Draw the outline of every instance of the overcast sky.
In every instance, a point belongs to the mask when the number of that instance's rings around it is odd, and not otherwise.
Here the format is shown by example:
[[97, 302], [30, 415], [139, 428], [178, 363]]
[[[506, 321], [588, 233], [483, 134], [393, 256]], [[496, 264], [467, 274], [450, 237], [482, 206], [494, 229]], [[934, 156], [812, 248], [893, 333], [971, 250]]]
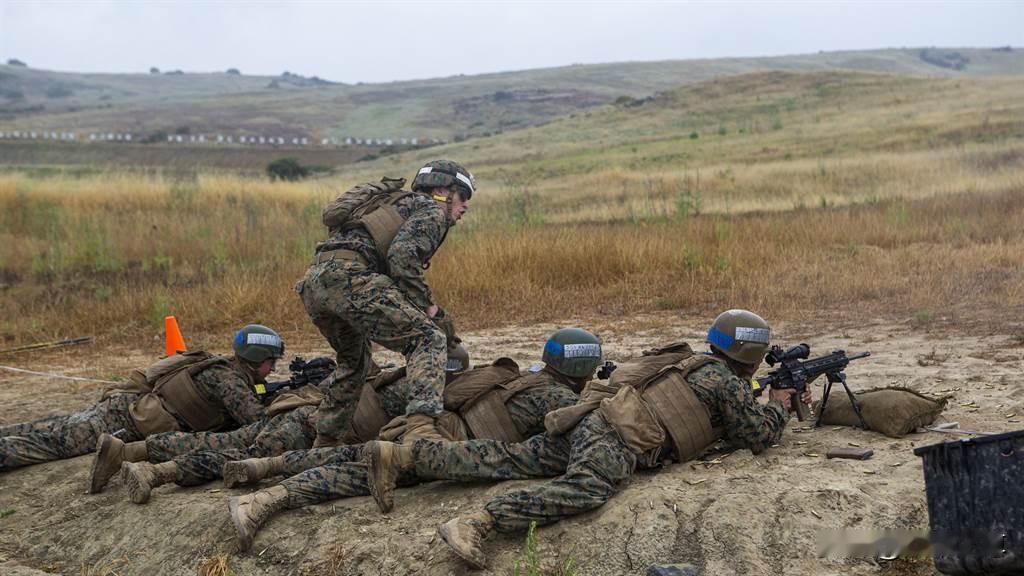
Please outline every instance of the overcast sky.
[[839, 50], [911, 46], [1024, 46], [1024, 0], [944, 2], [593, 2], [232, 2], [127, 0], [77, 2], [0, 0], [0, 59], [18, 58], [37, 68], [87, 72], [146, 72], [152, 66], [198, 72], [239, 68], [243, 73], [273, 75], [286, 71], [344, 82], [371, 82], [548, 67], [581, 63], [774, 55]]

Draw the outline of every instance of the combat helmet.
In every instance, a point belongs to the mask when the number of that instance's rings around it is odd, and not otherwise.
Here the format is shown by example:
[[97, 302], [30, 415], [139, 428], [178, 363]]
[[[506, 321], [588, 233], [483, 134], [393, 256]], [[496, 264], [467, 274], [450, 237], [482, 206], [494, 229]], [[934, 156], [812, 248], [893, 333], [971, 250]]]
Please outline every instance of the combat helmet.
[[458, 342], [448, 348], [447, 355], [447, 360], [444, 368], [446, 373], [453, 374], [459, 374], [470, 368], [470, 357], [468, 351], [462, 343]]
[[710, 344], [714, 350], [741, 364], [756, 366], [762, 361], [769, 348], [770, 334], [770, 328], [766, 321], [756, 314], [746, 310], [738, 309], [733, 309], [722, 313], [713, 322], [709, 328], [706, 341]]
[[472, 174], [459, 164], [453, 161], [441, 159], [430, 161], [419, 170], [411, 185], [412, 191], [426, 191], [439, 187], [455, 187], [461, 194], [465, 201], [470, 200], [475, 190], [475, 180]]
[[572, 378], [585, 378], [590, 376], [597, 367], [601, 364], [603, 357], [600, 341], [597, 336], [585, 330], [578, 328], [563, 328], [553, 333], [545, 345], [542, 358], [544, 363], [559, 373]]
[[236, 356], [254, 364], [258, 364], [270, 358], [281, 358], [284, 354], [285, 347], [282, 339], [275, 331], [265, 326], [257, 324], [251, 324], [244, 327], [237, 332], [233, 340], [233, 349]]

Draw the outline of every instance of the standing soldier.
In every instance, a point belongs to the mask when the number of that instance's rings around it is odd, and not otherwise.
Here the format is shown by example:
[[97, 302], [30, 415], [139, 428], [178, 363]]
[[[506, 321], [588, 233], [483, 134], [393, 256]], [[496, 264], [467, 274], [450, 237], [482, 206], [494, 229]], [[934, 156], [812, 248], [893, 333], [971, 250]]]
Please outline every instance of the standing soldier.
[[790, 416], [786, 408], [794, 391], [772, 389], [766, 406], [754, 401], [750, 380], [769, 347], [770, 328], [761, 317], [744, 310], [730, 310], [716, 317], [707, 334], [711, 349], [707, 355], [687, 353], [658, 370], [625, 382], [615, 378], [639, 373], [626, 363], [613, 374], [610, 386], [590, 386], [582, 392], [580, 404], [548, 414], [545, 424], [548, 431], [519, 444], [479, 440], [441, 444], [422, 439], [411, 446], [372, 442], [367, 447], [369, 488], [383, 511], [391, 507], [391, 492], [400, 471], [421, 477], [460, 480], [534, 478], [562, 474], [552, 482], [499, 496], [488, 502], [482, 510], [456, 518], [438, 527], [439, 535], [461, 557], [476, 568], [484, 568], [486, 559], [481, 542], [495, 531], [525, 531], [534, 520], [540, 526], [599, 507], [625, 486], [636, 468], [655, 468], [668, 458], [681, 463], [695, 457], [721, 437], [758, 454], [778, 441]]
[[[264, 416], [264, 410], [254, 391], [255, 384], [263, 383], [284, 351], [284, 343], [276, 332], [264, 326], [252, 324], [240, 329], [233, 340], [234, 357], [219, 356], [200, 351], [172, 355], [143, 370], [134, 370], [125, 384], [106, 390], [98, 404], [67, 416], [46, 418], [35, 422], [4, 427], [6, 436], [0, 438], [0, 471], [53, 460], [69, 458], [97, 450], [119, 452], [125, 444], [159, 432], [231, 429], [256, 421]], [[108, 469], [97, 459], [90, 474], [90, 492], [96, 492], [119, 468]]]
[[[423, 275], [451, 227], [464, 215], [474, 191], [474, 177], [457, 162], [435, 159], [419, 170], [409, 192], [402, 190], [405, 180], [384, 178], [381, 182], [360, 185], [342, 194], [324, 209], [323, 221], [331, 233], [328, 240], [318, 245], [312, 264], [296, 288], [308, 314], [336, 352], [338, 365], [318, 413], [316, 446], [336, 445], [347, 429], [371, 361], [371, 341], [404, 354], [412, 393], [406, 411], [410, 436], [442, 440], [434, 424], [442, 409], [441, 393], [444, 382], [446, 331], [439, 326], [451, 323], [435, 302]], [[449, 329], [447, 341], [454, 336]]]

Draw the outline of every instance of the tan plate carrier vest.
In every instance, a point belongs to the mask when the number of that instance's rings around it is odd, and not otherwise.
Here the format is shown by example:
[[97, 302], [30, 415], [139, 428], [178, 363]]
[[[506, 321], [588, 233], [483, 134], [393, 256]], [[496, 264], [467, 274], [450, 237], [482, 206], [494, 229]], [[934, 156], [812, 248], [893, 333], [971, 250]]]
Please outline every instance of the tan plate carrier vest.
[[[114, 387], [105, 391], [104, 398], [115, 393], [135, 393], [140, 395], [128, 409], [139, 431], [146, 436], [158, 433], [180, 430], [179, 420], [184, 421], [191, 431], [215, 430], [223, 425], [228, 416], [223, 407], [209, 402], [200, 394], [193, 380], [193, 376], [210, 367], [218, 364], [230, 367], [231, 359], [221, 356], [213, 355], [203, 351], [192, 351], [173, 355], [162, 359], [144, 370], [134, 369], [124, 386]], [[251, 377], [245, 377], [251, 383]]]
[[322, 220], [332, 234], [360, 226], [364, 227], [373, 239], [379, 256], [385, 263], [391, 242], [405, 221], [395, 206], [400, 200], [417, 193], [401, 190], [405, 183], [404, 179], [383, 178], [380, 183], [369, 183], [361, 184], [343, 194], [326, 206], [322, 214]]
[[[519, 365], [509, 358], [501, 358], [490, 365], [472, 369], [456, 377], [444, 390], [444, 405], [446, 410], [456, 413], [463, 419], [473, 437], [515, 442], [523, 440], [522, 432], [515, 425], [505, 403], [515, 395], [529, 388], [547, 383], [551, 379], [550, 375], [538, 374], [520, 376]], [[380, 431], [391, 419], [383, 409], [378, 391], [405, 376], [405, 368], [383, 374], [371, 383], [364, 385], [349, 431], [344, 441], [363, 442], [376, 438]]]
[[695, 355], [687, 343], [680, 343], [645, 352], [642, 357], [619, 365], [608, 383], [591, 382], [583, 392], [577, 405], [553, 411], [545, 418], [546, 429], [552, 434], [566, 434], [591, 412], [599, 408], [633, 453], [639, 456], [642, 465], [651, 466], [655, 464], [667, 434], [678, 461], [691, 460], [720, 438], [722, 430], [711, 427], [710, 413], [684, 378], [692, 372], [717, 359], [706, 355]]

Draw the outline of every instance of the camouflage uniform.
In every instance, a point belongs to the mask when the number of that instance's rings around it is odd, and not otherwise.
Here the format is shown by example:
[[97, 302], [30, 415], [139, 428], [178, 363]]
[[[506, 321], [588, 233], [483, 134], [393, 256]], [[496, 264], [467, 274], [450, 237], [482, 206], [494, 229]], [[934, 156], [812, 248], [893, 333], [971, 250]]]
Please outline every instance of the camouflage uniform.
[[423, 273], [444, 239], [451, 222], [444, 209], [427, 194], [412, 194], [394, 205], [405, 220], [390, 244], [386, 260], [379, 255], [373, 240], [365, 229], [357, 227], [339, 232], [317, 248], [319, 253], [342, 249], [359, 253], [366, 263], [350, 260], [328, 260], [313, 264], [296, 287], [309, 316], [336, 352], [338, 365], [318, 417], [317, 432], [338, 439], [348, 427], [371, 361], [371, 341], [405, 355], [411, 390], [405, 414], [439, 415], [442, 410], [441, 391], [443, 387], [446, 352], [446, 336], [424, 312], [434, 302]]
[[[337, 448], [329, 448], [286, 454], [285, 474], [296, 474], [280, 483], [288, 490], [288, 508], [295, 508], [344, 497], [369, 495], [366, 466], [360, 463], [363, 455], [362, 445]], [[564, 384], [558, 383], [559, 376], [552, 374], [551, 382], [528, 388], [516, 394], [505, 403], [514, 424], [527, 435], [534, 436], [544, 430], [544, 416], [550, 411], [575, 404], [579, 396]], [[408, 485], [417, 482], [413, 475], [400, 479], [403, 484]]]
[[[0, 471], [55, 460], [73, 457], [94, 451], [100, 434], [122, 431], [116, 435], [126, 442], [141, 440], [143, 436], [129, 412], [129, 407], [139, 396], [135, 394], [124, 393], [111, 396], [86, 409], [67, 416], [49, 417], [33, 422], [4, 426], [4, 433], [13, 432], [17, 434], [0, 438]], [[232, 368], [218, 364], [209, 367], [192, 377], [199, 394], [213, 403], [222, 405], [233, 423], [229, 422], [224, 428], [232, 428], [256, 421], [264, 415], [263, 408], [246, 380]], [[179, 418], [178, 426], [188, 431], [188, 425]]]
[[[500, 480], [560, 476], [549, 483], [509, 493], [492, 499], [484, 508], [495, 519], [495, 528], [502, 531], [527, 530], [532, 520], [543, 525], [599, 507], [626, 484], [639, 462], [599, 410], [589, 414], [567, 434], [562, 436], [538, 435], [518, 444], [481, 440], [443, 444], [419, 441], [412, 447], [416, 475], [420, 477], [468, 481], [483, 479]], [[725, 364], [714, 362], [697, 369], [686, 377], [700, 401], [708, 408], [713, 426], [725, 428], [725, 439], [758, 454], [778, 441], [790, 414], [777, 399], [761, 405], [754, 400], [749, 382], [737, 377]], [[671, 456], [671, 449], [662, 449], [662, 458]]]
[[201, 484], [221, 477], [224, 463], [228, 461], [279, 455], [291, 450], [302, 450], [311, 447], [316, 436], [315, 428], [310, 417], [316, 410], [316, 406], [302, 406], [287, 412], [266, 418], [229, 432], [201, 432], [195, 433], [173, 432], [157, 434], [146, 439], [146, 449], [149, 462], [154, 463], [174, 460], [182, 474], [178, 484], [184, 486]]

